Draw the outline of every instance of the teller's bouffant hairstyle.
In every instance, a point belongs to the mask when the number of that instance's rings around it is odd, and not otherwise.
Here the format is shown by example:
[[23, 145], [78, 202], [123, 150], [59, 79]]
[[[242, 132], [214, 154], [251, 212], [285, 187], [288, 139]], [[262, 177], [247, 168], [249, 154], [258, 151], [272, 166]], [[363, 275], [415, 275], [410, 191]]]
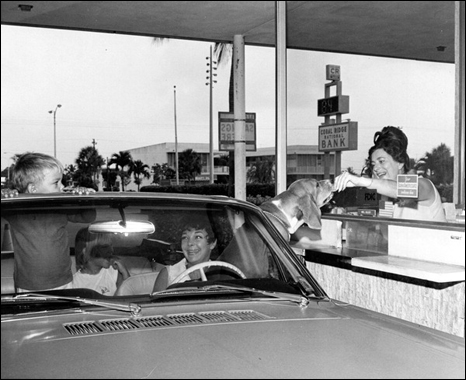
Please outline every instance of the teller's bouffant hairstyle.
[[366, 160], [366, 167], [370, 169], [369, 171], [372, 175], [372, 169], [371, 158], [372, 154], [375, 150], [382, 149], [392, 157], [396, 161], [403, 164], [403, 172], [408, 174], [410, 161], [409, 157], [407, 153], [408, 139], [402, 130], [398, 127], [390, 126], [385, 126], [382, 130], [375, 133], [374, 136], [374, 145], [369, 150], [368, 157]]

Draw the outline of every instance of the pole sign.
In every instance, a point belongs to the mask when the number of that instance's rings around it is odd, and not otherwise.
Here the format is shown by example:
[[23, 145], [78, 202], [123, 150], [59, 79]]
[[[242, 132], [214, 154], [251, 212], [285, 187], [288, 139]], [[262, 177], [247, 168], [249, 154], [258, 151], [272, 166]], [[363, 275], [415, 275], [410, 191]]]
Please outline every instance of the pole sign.
[[340, 79], [340, 66], [336, 65], [326, 65], [326, 79], [329, 80], [334, 80], [339, 81]]
[[317, 150], [324, 152], [350, 150], [357, 150], [358, 142], [358, 133], [357, 122], [353, 122], [349, 121], [344, 123], [323, 125], [319, 126], [319, 149]]
[[341, 95], [320, 99], [318, 99], [318, 113], [317, 111], [318, 116], [326, 116], [340, 114], [349, 113], [349, 96]]
[[[226, 112], [218, 112], [219, 128], [219, 150], [224, 151], [234, 151], [235, 146], [234, 125], [234, 114]], [[246, 151], [256, 151], [256, 113], [246, 113], [246, 121], [245, 125], [246, 131]]]
[[414, 174], [412, 175], [397, 175], [397, 197], [406, 198], [418, 198], [418, 176]]

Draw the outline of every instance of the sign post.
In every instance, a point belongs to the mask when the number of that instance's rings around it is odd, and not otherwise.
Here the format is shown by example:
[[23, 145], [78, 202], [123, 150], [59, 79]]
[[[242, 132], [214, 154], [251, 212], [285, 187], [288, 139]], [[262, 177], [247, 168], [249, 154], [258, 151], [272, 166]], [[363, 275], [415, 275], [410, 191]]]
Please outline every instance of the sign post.
[[[235, 147], [234, 118], [233, 113], [225, 112], [218, 112], [219, 130], [219, 150], [226, 151], [234, 151]], [[246, 151], [256, 151], [256, 113], [246, 113]]]
[[[349, 96], [342, 95], [342, 83], [340, 80], [341, 71], [340, 66], [334, 65], [326, 65], [326, 79], [332, 81], [325, 84], [325, 98], [317, 100], [317, 115], [325, 117], [324, 121], [319, 128], [319, 151], [324, 152], [324, 179], [330, 179], [330, 152], [335, 151], [335, 177], [341, 172], [341, 151], [346, 150], [357, 150], [357, 122], [348, 121], [342, 124], [341, 115], [349, 112]], [[336, 96], [330, 96], [330, 88], [336, 85]], [[335, 119], [330, 118], [335, 115]]]

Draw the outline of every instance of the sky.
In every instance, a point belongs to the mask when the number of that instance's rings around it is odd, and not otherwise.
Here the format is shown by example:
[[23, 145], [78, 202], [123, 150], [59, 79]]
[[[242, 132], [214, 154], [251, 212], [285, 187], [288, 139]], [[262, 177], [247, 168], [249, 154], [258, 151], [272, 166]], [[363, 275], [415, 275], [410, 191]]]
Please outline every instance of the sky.
[[[104, 159], [120, 151], [156, 144], [175, 141], [175, 100], [178, 143], [209, 143], [209, 93], [207, 65], [211, 43], [170, 39], [158, 44], [148, 37], [1, 25], [1, 169], [10, 165], [13, 154], [31, 151], [54, 154], [54, 137], [53, 110], [61, 103], [56, 113], [56, 140], [57, 158], [65, 165], [74, 164], [80, 150], [95, 143], [95, 147]], [[409, 139], [408, 154], [416, 160], [444, 142], [454, 154], [455, 65], [420, 61], [294, 50], [287, 50], [287, 145], [318, 145], [318, 125], [325, 119], [317, 116], [317, 100], [324, 97], [326, 64], [339, 65], [341, 69], [342, 94], [350, 97], [349, 113], [341, 117], [358, 123], [358, 150], [342, 152], [342, 168], [353, 167], [357, 172], [361, 170], [375, 132], [387, 125], [401, 126]], [[257, 148], [275, 147], [275, 52], [274, 48], [245, 46], [246, 112], [256, 112]], [[229, 63], [219, 63], [213, 93], [214, 150], [218, 149], [218, 111], [228, 111]]]

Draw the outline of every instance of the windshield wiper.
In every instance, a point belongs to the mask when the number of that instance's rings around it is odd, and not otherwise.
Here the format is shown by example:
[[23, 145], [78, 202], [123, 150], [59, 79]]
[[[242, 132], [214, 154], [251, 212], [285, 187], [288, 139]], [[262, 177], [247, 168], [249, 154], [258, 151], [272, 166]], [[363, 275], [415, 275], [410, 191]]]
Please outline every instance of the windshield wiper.
[[130, 312], [133, 317], [137, 317], [141, 316], [141, 308], [138, 304], [132, 303], [128, 303], [110, 302], [99, 300], [93, 299], [83, 298], [76, 296], [59, 296], [46, 294], [36, 293], [21, 293], [23, 294], [18, 294], [12, 297], [3, 297], [1, 302], [15, 302], [22, 299], [31, 300], [45, 301], [50, 300], [59, 300], [72, 301], [79, 302], [85, 304], [99, 306], [111, 309], [123, 311]]
[[266, 296], [280, 299], [284, 299], [299, 304], [300, 307], [306, 307], [309, 303], [309, 299], [301, 295], [294, 294], [290, 293], [269, 291], [259, 289], [250, 287], [215, 284], [202, 287], [199, 289], [210, 290], [232, 290], [236, 291], [254, 293], [261, 294]]
[[184, 296], [191, 294], [196, 294], [209, 292], [228, 291], [247, 293], [254, 293], [280, 299], [284, 299], [293, 302], [298, 303], [300, 307], [306, 307], [309, 303], [309, 299], [301, 295], [282, 292], [277, 292], [267, 291], [255, 288], [242, 286], [237, 286], [218, 284], [212, 284], [198, 287], [180, 288], [169, 289], [157, 292], [151, 294], [151, 299], [162, 297], [183, 295]]

